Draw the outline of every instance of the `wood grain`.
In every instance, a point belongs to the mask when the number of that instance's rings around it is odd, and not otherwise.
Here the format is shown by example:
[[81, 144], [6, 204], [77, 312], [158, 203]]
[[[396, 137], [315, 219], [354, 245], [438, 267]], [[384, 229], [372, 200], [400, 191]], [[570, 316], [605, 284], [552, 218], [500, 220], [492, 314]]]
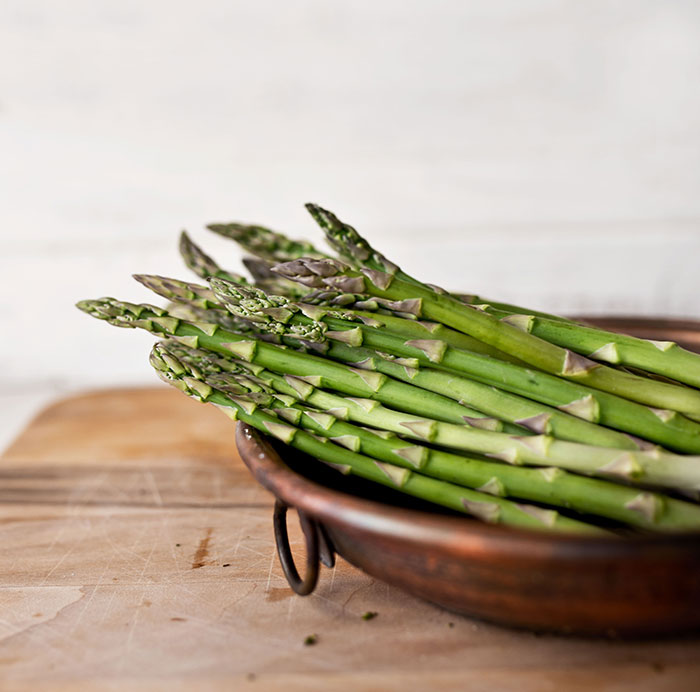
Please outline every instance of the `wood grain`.
[[[272, 498], [254, 483], [233, 449], [233, 426], [220, 414], [163, 388], [98, 391], [59, 402], [42, 412], [0, 459], [0, 533], [4, 555], [0, 568], [0, 679], [3, 689], [163, 689], [345, 690], [453, 689], [486, 690], [691, 690], [700, 675], [699, 640], [633, 643], [583, 641], [515, 632], [457, 617], [370, 578], [342, 562], [332, 571], [324, 569], [316, 593], [304, 599], [290, 595], [274, 553], [271, 525]], [[303, 639], [313, 632], [319, 636], [316, 646], [304, 646]], [[291, 541], [299, 549], [299, 532], [290, 520]], [[366, 622], [360, 615], [371, 609], [379, 616]]]

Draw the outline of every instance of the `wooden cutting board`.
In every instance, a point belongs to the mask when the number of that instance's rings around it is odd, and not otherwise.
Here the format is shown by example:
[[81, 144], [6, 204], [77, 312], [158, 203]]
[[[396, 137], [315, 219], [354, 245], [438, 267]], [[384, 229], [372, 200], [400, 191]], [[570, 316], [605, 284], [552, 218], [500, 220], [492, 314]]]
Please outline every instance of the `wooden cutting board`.
[[[580, 691], [697, 690], [700, 678], [700, 639], [631, 643], [575, 640], [508, 630], [456, 616], [376, 581], [341, 561], [333, 571], [323, 568], [318, 589], [306, 599], [291, 595], [277, 562], [271, 526], [272, 498], [253, 481], [235, 452], [232, 423], [213, 408], [197, 404], [171, 389], [100, 390], [60, 401], [41, 412], [0, 459], [0, 603], [0, 688], [9, 689], [105, 689], [150, 689], [363, 690]], [[319, 636], [313, 647], [303, 643], [309, 633]], [[293, 545], [300, 549], [299, 531], [292, 531]], [[379, 613], [373, 620], [361, 619], [367, 610]]]

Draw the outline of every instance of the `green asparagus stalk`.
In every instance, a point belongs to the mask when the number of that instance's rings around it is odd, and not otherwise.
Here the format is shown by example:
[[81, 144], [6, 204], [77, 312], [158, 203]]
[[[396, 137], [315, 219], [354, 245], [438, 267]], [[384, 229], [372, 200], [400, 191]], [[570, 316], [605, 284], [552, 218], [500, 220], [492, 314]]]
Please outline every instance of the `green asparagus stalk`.
[[234, 331], [238, 333], [248, 333], [252, 336], [256, 335], [249, 323], [241, 320], [230, 313], [225, 313], [220, 310], [198, 308], [186, 303], [176, 302], [168, 305], [166, 309], [169, 315], [175, 318], [188, 321], [193, 323], [214, 324], [230, 331]]
[[274, 411], [279, 417], [329, 439], [352, 450], [429, 476], [489, 493], [573, 509], [584, 514], [601, 516], [634, 526], [659, 530], [683, 530], [700, 528], [700, 506], [661, 495], [601, 480], [579, 476], [556, 468], [535, 468], [517, 467], [471, 457], [459, 456], [421, 445], [411, 444], [393, 434], [351, 424], [347, 420], [381, 428], [385, 409], [378, 405], [371, 413], [351, 399], [320, 390], [301, 380], [284, 377], [263, 369], [256, 369], [254, 375], [243, 365], [207, 352], [190, 349], [176, 342], [163, 342], [160, 347], [163, 359], [172, 356], [184, 363], [208, 384], [222, 391], [240, 391], [240, 386], [250, 392], [262, 392], [275, 396]]
[[328, 255], [318, 250], [308, 241], [290, 239], [284, 235], [262, 226], [237, 223], [215, 223], [207, 225], [207, 228], [217, 234], [233, 240], [243, 248], [248, 253], [263, 259], [278, 263], [304, 256], [317, 258], [328, 257]]
[[368, 293], [392, 300], [419, 299], [421, 316], [447, 325], [508, 353], [546, 372], [651, 406], [700, 416], [700, 391], [651, 380], [605, 366], [573, 352], [545, 341], [446, 295], [437, 293], [430, 288], [407, 282], [387, 272], [371, 269], [356, 271], [344, 263], [329, 259], [299, 259], [275, 266], [274, 270], [283, 276], [314, 288], [328, 287], [350, 293]]
[[[283, 234], [261, 226], [236, 223], [224, 223], [222, 224], [212, 224], [206, 227], [220, 235], [234, 240], [246, 251], [262, 259], [277, 263], [291, 260], [306, 256], [317, 258], [328, 257], [327, 253], [322, 252], [306, 241], [292, 240]], [[361, 253], [364, 247], [374, 250], [352, 228], [341, 222], [330, 212], [316, 205], [308, 204], [306, 206], [312, 216], [327, 233], [332, 246], [342, 250], [342, 246], [331, 241], [336, 228], [351, 230], [360, 244], [356, 253]], [[476, 301], [480, 303], [490, 302], [494, 306], [516, 314], [522, 313], [542, 315], [552, 319], [565, 320], [563, 318], [502, 303], [487, 301], [477, 296], [459, 296], [460, 300], [469, 303]], [[287, 295], [288, 291], [276, 289], [270, 284], [262, 282], [261, 287], [266, 290], [271, 289], [277, 294]], [[401, 273], [405, 279], [413, 281], [408, 275]], [[345, 254], [346, 259], [358, 259]]]
[[565, 317], [501, 302], [490, 300], [474, 294], [463, 294], [452, 294], [462, 302], [468, 305], [480, 306], [486, 304], [506, 314], [515, 315], [521, 314], [526, 315], [531, 315], [544, 318], [551, 320], [573, 324], [578, 324], [580, 323]]
[[[215, 295], [235, 316], [252, 321], [260, 332], [268, 330], [274, 334], [292, 336], [303, 332], [305, 339], [327, 344], [326, 356], [380, 372], [460, 401], [498, 419], [522, 425], [535, 432], [550, 434], [557, 438], [600, 446], [633, 449], [639, 444], [625, 435], [594, 424], [596, 422], [655, 441], [678, 451], [700, 453], [700, 425], [672, 412], [664, 416], [642, 405], [543, 373], [450, 347], [438, 339], [405, 339], [392, 333], [400, 320], [394, 320], [388, 331], [364, 320], [358, 324], [338, 317], [355, 317], [355, 313], [296, 304], [278, 296], [266, 296], [262, 291], [241, 287], [219, 280], [211, 280]], [[397, 355], [400, 363], [389, 362], [377, 353]], [[422, 366], [442, 367], [448, 372], [426, 371]], [[417, 323], [403, 321], [410, 330]], [[504, 393], [503, 389], [515, 391], [515, 395]]]
[[284, 347], [256, 340], [251, 335], [227, 330], [215, 323], [191, 322], [173, 317], [167, 310], [148, 304], [135, 304], [110, 298], [81, 301], [76, 306], [93, 317], [107, 321], [115, 326], [140, 328], [158, 335], [176, 337], [191, 347], [199, 346], [226, 355], [231, 355], [250, 360], [271, 370], [308, 378], [312, 382], [323, 382], [328, 387], [354, 396], [373, 397], [389, 406], [411, 413], [422, 413], [429, 410], [434, 418], [460, 424], [479, 418], [484, 418], [484, 414], [445, 397], [395, 380], [380, 373], [354, 368], [307, 353], [297, 352]]
[[419, 474], [395, 464], [380, 462], [308, 433], [260, 407], [260, 399], [241, 394], [230, 396], [209, 386], [169, 354], [163, 354], [156, 345], [151, 355], [151, 363], [163, 380], [199, 401], [212, 403], [222, 409], [232, 420], [240, 420], [267, 434], [272, 435], [285, 443], [330, 465], [345, 474], [351, 473], [393, 489], [486, 521], [543, 530], [549, 529], [596, 534], [605, 532], [597, 527], [561, 515], [557, 512], [515, 503], [503, 498], [476, 491]]
[[700, 355], [686, 350], [674, 342], [647, 340], [573, 323], [565, 323], [533, 315], [513, 315], [489, 305], [478, 306], [489, 314], [522, 330], [557, 345], [561, 346], [599, 361], [638, 368], [696, 387], [700, 387]]
[[305, 377], [311, 384], [341, 391], [360, 397], [369, 395], [377, 401], [406, 412], [431, 417], [417, 422], [407, 419], [402, 434], [436, 445], [480, 453], [513, 464], [556, 466], [590, 475], [612, 476], [647, 484], [686, 490], [700, 490], [700, 457], [682, 456], [656, 450], [639, 452], [598, 447], [557, 440], [545, 435], [518, 436], [443, 422], [447, 415], [461, 417], [463, 408], [454, 402], [434, 394], [392, 379], [380, 373], [350, 368], [310, 354], [296, 352], [224, 330], [216, 325], [196, 325], [170, 317], [165, 310], [146, 305], [136, 305], [111, 299], [80, 301], [77, 307], [94, 317], [105, 320], [117, 326], [142, 328], [155, 334], [180, 338], [188, 346], [199, 347], [225, 354], [231, 353], [244, 360], [280, 373]]
[[[457, 348], [487, 355], [506, 361], [524, 365], [520, 360], [491, 346], [460, 332], [433, 321], [418, 320], [411, 311], [420, 309], [420, 301], [403, 301], [399, 303], [394, 301], [376, 300], [367, 295], [346, 294], [329, 291], [315, 291], [303, 296], [300, 301], [307, 305], [323, 307], [335, 310], [342, 309], [345, 314], [352, 314], [355, 320], [380, 329], [385, 329], [391, 333], [404, 336], [408, 339], [430, 339], [439, 340]], [[268, 293], [272, 292], [261, 286]]]
[[[305, 340], [323, 341], [327, 346], [326, 355], [336, 359], [357, 364], [454, 399], [491, 418], [482, 421], [477, 415], [472, 423], [494, 429], [504, 429], [495, 420], [510, 422], [538, 433], [546, 433], [561, 439], [608, 447], [636, 449], [640, 443], [622, 434], [593, 424], [597, 422], [656, 442], [679, 452], [700, 453], [700, 425], [670, 412], [664, 416], [641, 405], [541, 373], [517, 367], [504, 367], [490, 359], [444, 347], [439, 340], [399, 340], [363, 317], [361, 327], [326, 315], [356, 316], [348, 311], [325, 311], [294, 304], [277, 295], [273, 304], [264, 293], [254, 288], [237, 286], [221, 280], [212, 280], [221, 295], [217, 296], [205, 287], [151, 275], [136, 275], [136, 279], [160, 295], [172, 300], [187, 300], [198, 307], [223, 307], [217, 300], [226, 302], [233, 313], [244, 319], [258, 321], [258, 329], [265, 324], [274, 335], [290, 332], [284, 321], [291, 319], [303, 328]], [[472, 379], [417, 369], [419, 364], [439, 366]], [[395, 330], [402, 321], [408, 331], [424, 328], [421, 324], [393, 318], [388, 324]], [[399, 355], [399, 363], [389, 361], [375, 352], [356, 348], [363, 343], [372, 349]], [[324, 319], [322, 323], [299, 314], [301, 310]], [[502, 389], [515, 390], [516, 396], [506, 394]], [[510, 433], [519, 431], [505, 426]], [[544, 403], [536, 404], [532, 398]]]
[[[460, 332], [445, 327], [439, 323], [422, 321], [411, 321], [397, 317], [393, 314], [380, 314], [342, 308], [338, 314], [373, 327], [403, 336], [407, 339], [436, 339], [458, 348], [517, 362], [517, 360]], [[209, 309], [227, 310], [226, 306], [217, 298], [209, 287], [172, 278], [146, 274], [134, 274], [134, 278], [151, 290], [170, 301], [184, 303]], [[285, 284], [280, 293], [275, 293], [274, 289], [281, 287], [273, 280], [269, 280], [270, 291], [263, 285], [251, 287], [239, 281], [231, 282], [224, 279], [220, 287], [225, 288], [230, 283], [248, 288], [252, 291], [258, 289], [262, 291], [261, 295], [270, 294], [296, 300], [296, 296], [289, 296]], [[268, 277], [263, 278], [263, 274], [252, 273], [257, 282], [263, 281], [268, 282]], [[292, 282], [287, 282], [276, 275], [271, 274], [280, 281], [298, 286]], [[301, 295], [297, 298], [306, 305], [306, 296]], [[340, 306], [330, 305], [331, 310], [340, 310]], [[314, 306], [305, 308], [312, 311]]]
[[[424, 379], [433, 385], [422, 388], [441, 393], [440, 387], [444, 388], [446, 396], [455, 399], [464, 405], [479, 398], [473, 391], [481, 392], [485, 401], [496, 400], [487, 416], [474, 404], [469, 406], [476, 415], [469, 420], [463, 416], [465, 421], [477, 426], [521, 434], [534, 426], [537, 432], [551, 432], [555, 434], [560, 427], [563, 435], [570, 428], [581, 432], [572, 439], [606, 446], [636, 449], [636, 444], [625, 436], [576, 419], [557, 411], [552, 411], [555, 421], [552, 427], [549, 422], [551, 416], [540, 407], [526, 400], [519, 405], [516, 397], [508, 406], [508, 395], [480, 384], [468, 382], [461, 388], [455, 387], [452, 378], [439, 374], [418, 373], [417, 381], [413, 368], [406, 369], [405, 365], [418, 365], [415, 360], [405, 361], [399, 358], [399, 362], [380, 363], [376, 369], [390, 376], [421, 386]], [[138, 281], [158, 294], [173, 301], [180, 301], [198, 308], [219, 308], [227, 314], [225, 307], [208, 288], [158, 275], [133, 275]], [[298, 308], [282, 296], [267, 296], [261, 289], [241, 287], [244, 292], [241, 297], [252, 296], [246, 303], [265, 301], [264, 308], [271, 314], [277, 314], [280, 318]], [[231, 306], [233, 313], [244, 322], [246, 333], [251, 333], [249, 320], [258, 321], [262, 318], [249, 311], [236, 310], [236, 306]], [[314, 340], [315, 325], [307, 320], [302, 327], [305, 345]], [[376, 354], [368, 351], [350, 350], [351, 361], [364, 360], [365, 364]], [[268, 325], [267, 334], [274, 336], [283, 335], [287, 329], [283, 323]], [[346, 350], [338, 344], [333, 352], [325, 354], [346, 361]], [[234, 284], [218, 279], [211, 280], [224, 291], [235, 291]], [[287, 340], [290, 344], [298, 346], [297, 336]], [[505, 417], [498, 416], [499, 404], [505, 413]], [[313, 329], [307, 333], [304, 327], [307, 323], [312, 325]], [[217, 316], [212, 321], [226, 327]], [[503, 425], [504, 419], [517, 425]], [[228, 300], [230, 296], [222, 295], [222, 300]], [[187, 313], [182, 313], [183, 319], [188, 317]]]
[[[302, 330], [306, 342], [313, 340], [325, 342], [325, 354], [337, 360], [354, 363], [465, 403], [482, 414], [562, 439], [609, 447], [636, 449], [639, 443], [623, 434], [592, 424], [596, 422], [657, 442], [677, 451], [700, 453], [700, 425], [676, 414], [654, 411], [638, 404], [542, 373], [516, 367], [503, 367], [492, 359], [444, 347], [439, 340], [398, 340], [384, 329], [377, 329], [374, 322], [348, 311], [320, 311], [315, 307], [294, 304], [279, 296], [274, 297], [274, 303], [261, 291], [216, 280], [212, 281], [221, 295], [217, 297], [204, 287], [150, 275], [138, 275], [137, 279], [156, 293], [172, 300], [184, 300], [198, 295], [209, 306], [224, 307], [215, 300], [226, 301], [233, 313], [245, 319], [258, 321], [258, 330], [265, 325], [272, 334], [296, 336], [284, 323], [292, 318]], [[383, 325], [413, 337], [412, 330], [424, 328], [422, 324], [394, 318]], [[467, 378], [417, 369], [420, 364], [434, 365], [467, 376]], [[326, 315], [349, 316], [363, 321], [361, 327]], [[378, 357], [376, 351], [399, 355], [399, 362], [387, 361], [386, 355]], [[500, 429], [491, 419], [484, 421], [477, 418], [475, 424]], [[322, 323], [299, 314], [301, 310], [324, 319]], [[356, 348], [363, 343], [375, 351]], [[503, 388], [522, 396], [508, 396]], [[510, 433], [518, 430], [506, 427]]]
[[187, 267], [192, 270], [195, 274], [201, 278], [218, 277], [236, 283], [247, 283], [245, 278], [237, 274], [226, 271], [220, 268], [218, 264], [198, 246], [194, 243], [185, 231], [182, 231], [180, 238], [179, 247], [180, 253]]
[[[445, 290], [430, 284], [425, 284], [405, 272], [372, 247], [353, 227], [343, 222], [334, 214], [318, 205], [309, 203], [305, 205], [307, 209], [317, 223], [324, 231], [328, 242], [344, 260], [354, 267], [359, 269], [364, 268], [388, 273], [407, 282], [430, 288], [438, 293], [447, 293]], [[568, 321], [564, 318], [504, 303], [497, 303], [499, 308], [511, 314], [535, 314], [555, 320]], [[455, 299], [466, 304], [471, 304], [476, 301], [480, 303], [487, 302], [477, 296], [460, 294], [449, 294]], [[300, 256], [288, 258], [297, 260]]]
[[[167, 309], [170, 315], [177, 318], [197, 323], [213, 323], [224, 328], [241, 333], [247, 333], [254, 336], [250, 323], [246, 320], [237, 317], [226, 311], [218, 301], [212, 290], [207, 286], [156, 275], [144, 274], [134, 274], [133, 278], [150, 290], [172, 302]], [[233, 285], [230, 281], [226, 285]]]

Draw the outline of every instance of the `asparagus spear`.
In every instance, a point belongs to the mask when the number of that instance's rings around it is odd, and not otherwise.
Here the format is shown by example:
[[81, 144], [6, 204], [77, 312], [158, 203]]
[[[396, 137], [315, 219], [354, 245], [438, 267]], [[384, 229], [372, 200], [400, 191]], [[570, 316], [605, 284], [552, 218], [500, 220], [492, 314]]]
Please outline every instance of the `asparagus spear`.
[[[167, 299], [176, 302], [182, 302], [197, 308], [208, 310], [221, 308], [221, 304], [210, 287], [194, 283], [169, 278], [158, 275], [144, 274], [133, 274], [133, 278], [150, 290]], [[228, 280], [226, 285], [234, 285]]]
[[241, 320], [230, 313], [225, 313], [220, 310], [206, 309], [199, 308], [187, 303], [178, 302], [167, 305], [167, 312], [171, 317], [198, 324], [214, 324], [230, 331], [234, 331], [238, 333], [248, 333], [255, 337], [255, 334], [251, 328], [249, 323]]
[[180, 253], [187, 267], [192, 270], [195, 274], [201, 278], [218, 277], [236, 283], [247, 283], [245, 278], [237, 274], [226, 271], [220, 268], [218, 264], [198, 246], [194, 243], [185, 231], [182, 231], [180, 238], [179, 247]]
[[[545, 432], [558, 438], [602, 446], [635, 449], [638, 445], [625, 435], [593, 424], [599, 422], [660, 443], [680, 451], [700, 453], [700, 426], [678, 414], [661, 416], [642, 405], [542, 373], [448, 346], [439, 339], [406, 340], [391, 333], [401, 320], [395, 320], [387, 331], [364, 321], [359, 324], [337, 317], [355, 318], [354, 312], [327, 310], [293, 303], [279, 296], [266, 296], [262, 291], [241, 287], [219, 280], [211, 280], [215, 295], [235, 316], [255, 322], [257, 330], [292, 336], [303, 328], [305, 337], [327, 345], [326, 356], [366, 367], [469, 404], [477, 409], [502, 420], [522, 425], [536, 432]], [[439, 367], [473, 379], [422, 369], [425, 365]], [[402, 358], [397, 365], [377, 356], [377, 352], [393, 354]], [[563, 410], [536, 403], [531, 399], [558, 406]], [[513, 391], [524, 396], [507, 395], [502, 389]], [[399, 366], [408, 364], [407, 357], [416, 363], [409, 368]], [[404, 321], [411, 329], [415, 323]]]
[[463, 294], [452, 294], [462, 302], [468, 305], [480, 306], [486, 304], [507, 314], [516, 315], [520, 314], [541, 317], [551, 320], [573, 324], [580, 324], [580, 323], [565, 317], [544, 312], [521, 307], [506, 303], [490, 300], [474, 294]]
[[173, 317], [167, 310], [148, 304], [135, 304], [110, 298], [81, 301], [76, 306], [93, 317], [107, 321], [115, 326], [140, 328], [155, 334], [177, 337], [192, 347], [200, 346], [220, 353], [246, 359], [250, 355], [258, 364], [270, 369], [308, 378], [314, 382], [324, 381], [328, 387], [359, 397], [374, 397], [390, 406], [412, 413], [422, 413], [429, 409], [434, 418], [460, 424], [475, 418], [484, 418], [482, 413], [442, 396], [390, 378], [382, 374], [349, 367], [311, 354], [295, 352], [284, 347], [258, 341], [249, 335], [226, 330], [216, 323], [191, 322]]
[[[498, 363], [492, 359], [444, 347], [438, 339], [421, 341], [397, 339], [364, 318], [347, 311], [321, 313], [316, 309], [294, 304], [279, 296], [274, 297], [274, 305], [262, 291], [213, 280], [222, 301], [226, 301], [233, 313], [258, 322], [258, 329], [267, 328], [272, 334], [287, 335], [286, 342], [299, 345], [293, 338], [301, 333], [291, 331], [283, 320], [292, 318], [302, 330], [305, 342], [310, 340], [323, 341], [326, 347], [325, 354], [335, 359], [357, 364], [468, 404], [483, 414], [563, 439], [602, 446], [635, 449], [639, 443], [617, 432], [591, 424], [597, 422], [657, 442], [677, 451], [700, 453], [700, 425], [672, 412], [659, 412], [629, 401], [539, 372]], [[171, 279], [139, 274], [138, 280], [159, 294], [172, 300], [186, 300], [192, 295], [206, 296], [207, 304], [224, 308], [206, 288]], [[460, 377], [418, 369], [421, 362], [469, 377]], [[364, 320], [361, 327], [326, 316], [335, 314]], [[398, 322], [403, 322], [408, 330], [423, 328], [421, 324], [395, 319], [387, 324], [396, 331]], [[326, 323], [319, 323], [297, 313], [301, 310], [322, 317]], [[500, 429], [490, 421], [476, 420], [475, 424]], [[386, 351], [404, 357], [392, 362], [387, 360]], [[381, 351], [381, 357], [374, 351], [357, 348], [362, 343]], [[504, 393], [503, 388], [520, 396], [514, 397]], [[504, 426], [508, 432], [519, 432], [511, 427]], [[536, 405], [531, 398], [543, 403]]]
[[[235, 241], [246, 251], [262, 259], [277, 263], [292, 260], [304, 256], [317, 258], [328, 257], [327, 253], [320, 251], [307, 241], [292, 240], [283, 234], [262, 226], [237, 223], [219, 223], [206, 226], [210, 230]], [[314, 218], [327, 233], [332, 246], [341, 249], [332, 240], [332, 234], [336, 228], [351, 230], [354, 235], [363, 245], [371, 250], [368, 244], [350, 227], [342, 223], [331, 213], [317, 205], [307, 204], [306, 206]], [[516, 314], [520, 313], [535, 314], [561, 320], [566, 319], [557, 316], [537, 312], [503, 303], [490, 302], [493, 305]], [[458, 296], [461, 301], [470, 303], [476, 300], [480, 303], [489, 302], [476, 296]], [[270, 284], [262, 283], [263, 288], [271, 288]], [[413, 280], [408, 275], [401, 273], [408, 280]], [[287, 291], [276, 291], [286, 295]]]
[[[241, 275], [223, 270], [216, 262], [191, 240], [187, 233], [183, 231], [180, 237], [179, 249], [186, 266], [201, 278], [207, 279], [213, 277], [219, 278], [239, 284], [248, 284], [247, 279]], [[249, 257], [242, 260], [244, 264], [260, 287], [284, 295], [297, 298], [303, 297], [307, 292], [297, 283], [287, 280], [272, 272], [269, 268], [275, 264], [265, 260]]]
[[421, 475], [398, 465], [374, 460], [338, 445], [329, 444], [326, 439], [314, 436], [261, 408], [260, 403], [266, 403], [259, 397], [246, 396], [244, 392], [230, 396], [209, 386], [170, 354], [163, 354], [157, 344], [151, 355], [151, 363], [163, 380], [199, 401], [212, 403], [222, 409], [232, 420], [241, 420], [299, 450], [317, 458], [346, 474], [351, 473], [410, 495], [492, 523], [501, 523], [543, 530], [549, 529], [596, 534], [605, 532], [597, 527], [561, 515], [557, 512], [515, 503], [505, 499]]
[[459, 456], [424, 446], [409, 443], [392, 434], [350, 424], [349, 420], [381, 428], [384, 408], [379, 405], [370, 413], [350, 399], [322, 391], [301, 380], [288, 379], [264, 369], [257, 369], [254, 376], [242, 365], [206, 352], [190, 349], [175, 342], [163, 342], [161, 346], [163, 357], [173, 356], [193, 370], [208, 384], [223, 391], [234, 391], [241, 386], [251, 392], [262, 391], [275, 396], [274, 410], [278, 416], [368, 456], [414, 470], [426, 475], [493, 494], [570, 508], [582, 513], [601, 516], [635, 526], [660, 530], [694, 529], [700, 527], [700, 506], [661, 495], [597, 479], [583, 477], [555, 468], [533, 468], [517, 467], [471, 457]]
[[233, 240], [237, 243], [247, 252], [260, 258], [274, 262], [282, 262], [304, 256], [320, 258], [329, 256], [315, 248], [311, 243], [301, 240], [293, 240], [264, 226], [236, 223], [215, 223], [207, 225], [208, 229], [222, 236]]
[[[351, 226], [342, 222], [331, 212], [314, 203], [308, 203], [304, 206], [325, 233], [327, 241], [340, 256], [352, 265], [359, 268], [365, 267], [371, 271], [381, 271], [400, 278], [409, 283], [422, 284], [420, 282], [404, 272], [395, 264], [374, 248]], [[299, 254], [297, 257], [292, 259], [302, 258]]]
[[[461, 388], [455, 385], [452, 378], [441, 374], [419, 373], [414, 373], [415, 368], [405, 369], [406, 364], [418, 365], [413, 358], [410, 362], [398, 358], [398, 362], [380, 363], [376, 369], [388, 375], [445, 395], [465, 405], [470, 402], [472, 411], [477, 414], [467, 421], [471, 424], [494, 430], [503, 430], [520, 434], [526, 433], [521, 426], [531, 430], [534, 425], [537, 432], [551, 432], [556, 435], [560, 428], [563, 439], [573, 439], [606, 446], [635, 449], [637, 445], [629, 438], [614, 432], [583, 422], [557, 411], [547, 411], [527, 400], [521, 401], [492, 388], [472, 382], [465, 382]], [[219, 308], [227, 314], [224, 304], [215, 302], [218, 298], [205, 287], [155, 275], [141, 275], [133, 275], [141, 283], [158, 294], [173, 301], [179, 301], [198, 307]], [[260, 289], [241, 287], [244, 292], [241, 299], [248, 303], [265, 301], [264, 306], [267, 312], [281, 317], [299, 308], [282, 296], [268, 296]], [[321, 341], [320, 337], [313, 337], [317, 327], [308, 320], [302, 327], [305, 344], [314, 339]], [[375, 356], [373, 352], [358, 350], [349, 350], [350, 361], [366, 360]], [[231, 306], [232, 312], [244, 321], [259, 321], [262, 317], [257, 317], [249, 310], [237, 311], [235, 306]], [[283, 336], [288, 329], [283, 323], [268, 325], [267, 333], [274, 336]], [[347, 361], [345, 349], [332, 345], [326, 355]], [[489, 413], [486, 417], [475, 403], [480, 398], [495, 403], [489, 407]], [[222, 291], [235, 291], [234, 284], [218, 279], [211, 279]], [[298, 333], [292, 333], [292, 339], [286, 339], [289, 344], [298, 346]], [[517, 424], [503, 426], [503, 419]], [[313, 329], [307, 332], [303, 327], [308, 323]], [[214, 322], [226, 327], [217, 317]], [[222, 300], [228, 300], [230, 296], [223, 295]], [[569, 428], [573, 437], [567, 436]], [[246, 325], [245, 332], [252, 331]], [[548, 421], [553, 417], [554, 425]], [[187, 318], [187, 314], [183, 312], [182, 317]], [[231, 297], [240, 295], [234, 292]]]
[[[517, 432], [517, 428], [496, 425], [493, 419], [515, 423], [535, 432], [550, 434], [557, 438], [601, 446], [629, 449], [638, 449], [638, 442], [612, 430], [591, 424], [597, 422], [656, 442], [677, 451], [700, 453], [700, 426], [678, 414], [658, 412], [630, 401], [532, 370], [503, 365], [492, 359], [444, 347], [438, 339], [421, 341], [397, 339], [360, 315], [347, 311], [320, 311], [292, 303], [280, 296], [274, 296], [274, 303], [259, 289], [238, 286], [219, 280], [212, 281], [219, 292], [219, 298], [205, 287], [151, 275], [136, 275], [137, 280], [167, 299], [185, 301], [200, 307], [205, 300], [208, 307], [224, 308], [217, 300], [225, 301], [232, 312], [242, 318], [258, 322], [258, 330], [265, 328], [276, 335], [300, 336], [284, 324], [291, 318], [303, 331], [305, 342], [312, 340], [325, 343], [328, 357], [368, 368], [468, 404], [476, 410], [494, 418], [472, 421], [477, 425]], [[396, 324], [403, 321], [407, 330], [422, 329], [420, 324], [395, 318], [387, 323], [394, 330], [405, 331]], [[468, 377], [460, 377], [418, 369], [419, 364], [436, 366]], [[363, 320], [362, 327], [327, 316], [335, 314]], [[322, 317], [326, 322], [321, 323], [299, 314], [300, 310]], [[356, 348], [363, 343], [382, 352], [381, 358], [375, 351]], [[398, 362], [387, 361], [386, 352], [400, 355]], [[503, 388], [522, 397], [505, 394]], [[228, 327], [221, 319], [214, 319], [218, 324]], [[286, 343], [299, 345], [293, 338]], [[536, 405], [531, 399], [543, 402]]]
[[404, 336], [408, 339], [438, 339], [451, 346], [494, 357], [503, 360], [523, 365], [522, 361], [487, 344], [437, 322], [416, 319], [411, 310], [419, 311], [420, 301], [405, 301], [399, 302], [374, 299], [370, 296], [326, 291], [314, 291], [303, 296], [299, 301], [306, 304], [333, 309], [341, 309], [347, 314], [352, 314], [357, 321]]
[[632, 451], [604, 448], [557, 440], [545, 435], [528, 436], [524, 437], [443, 422], [446, 416], [461, 417], [463, 408], [451, 401], [375, 372], [358, 370], [314, 356], [255, 340], [222, 329], [216, 325], [197, 325], [173, 318], [165, 310], [147, 305], [136, 305], [111, 299], [80, 301], [79, 309], [118, 326], [143, 328], [155, 334], [178, 337], [191, 347], [200, 347], [225, 354], [232, 353], [239, 358], [281, 373], [306, 377], [313, 385], [321, 385], [360, 397], [369, 395], [379, 401], [409, 413], [432, 417], [418, 422], [407, 419], [402, 434], [441, 446], [481, 453], [514, 464], [551, 465], [592, 475], [608, 475], [652, 485], [689, 490], [700, 490], [700, 457], [682, 456], [658, 451]]
[[[455, 347], [519, 363], [520, 361], [464, 334], [434, 322], [409, 320], [398, 317], [394, 314], [377, 314], [373, 312], [345, 308], [341, 299], [339, 305], [329, 304], [330, 309], [342, 309], [340, 314], [356, 321], [403, 336], [407, 339], [438, 339]], [[224, 304], [217, 298], [209, 287], [172, 278], [146, 274], [133, 274], [135, 279], [159, 295], [171, 301], [186, 303], [199, 307], [203, 307], [199, 299], [204, 298], [207, 302], [207, 308], [226, 310]], [[307, 296], [302, 293], [297, 295], [291, 295], [286, 285], [299, 286], [293, 282], [288, 282], [272, 272], [267, 276], [258, 264], [262, 261], [245, 258], [244, 262], [248, 268], [257, 267], [251, 271], [258, 285], [250, 290], [260, 289], [264, 293], [300, 301], [307, 305]], [[229, 283], [246, 286], [243, 280]], [[274, 292], [276, 288], [281, 288], [280, 292]], [[340, 294], [335, 294], [336, 298], [341, 298]]]
[[554, 344], [567, 348], [596, 360], [639, 368], [696, 387], [700, 387], [700, 355], [686, 350], [674, 342], [647, 340], [573, 323], [565, 323], [533, 315], [513, 315], [489, 305], [478, 306], [489, 314], [522, 330]]
[[[327, 240], [340, 256], [356, 268], [365, 268], [389, 273], [407, 282], [422, 286], [426, 286], [439, 293], [446, 293], [444, 289], [431, 285], [423, 283], [405, 272], [370, 245], [365, 238], [358, 233], [355, 228], [343, 222], [334, 214], [318, 205], [309, 203], [305, 205], [307, 209], [319, 226], [324, 230]], [[540, 315], [554, 320], [569, 321], [564, 318], [504, 303], [497, 303], [499, 308], [511, 314], [518, 314], [523, 313]], [[455, 299], [467, 304], [487, 302], [477, 296], [460, 294], [449, 294]], [[290, 257], [289, 260], [299, 258], [300, 256]]]
[[274, 270], [283, 276], [314, 288], [330, 287], [334, 289], [354, 293], [368, 293], [393, 300], [419, 299], [421, 316], [447, 325], [489, 344], [547, 372], [648, 405], [700, 416], [700, 391], [647, 379], [602, 365], [578, 354], [545, 341], [443, 294], [438, 294], [428, 287], [407, 282], [387, 272], [371, 269], [355, 270], [340, 261], [328, 259], [298, 259], [275, 266]]

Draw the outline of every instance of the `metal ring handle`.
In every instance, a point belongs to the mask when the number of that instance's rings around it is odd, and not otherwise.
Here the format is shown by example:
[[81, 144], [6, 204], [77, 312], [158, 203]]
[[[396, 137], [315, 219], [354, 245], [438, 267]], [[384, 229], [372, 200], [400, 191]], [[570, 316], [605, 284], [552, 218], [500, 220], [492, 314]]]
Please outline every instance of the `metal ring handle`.
[[319, 570], [319, 551], [318, 528], [315, 521], [300, 510], [297, 510], [301, 527], [305, 538], [306, 556], [306, 570], [303, 581], [300, 577], [294, 561], [289, 543], [286, 517], [288, 506], [278, 499], [275, 503], [273, 517], [273, 525], [278, 556], [285, 576], [292, 590], [299, 595], [306, 596], [313, 592], [318, 580]]

